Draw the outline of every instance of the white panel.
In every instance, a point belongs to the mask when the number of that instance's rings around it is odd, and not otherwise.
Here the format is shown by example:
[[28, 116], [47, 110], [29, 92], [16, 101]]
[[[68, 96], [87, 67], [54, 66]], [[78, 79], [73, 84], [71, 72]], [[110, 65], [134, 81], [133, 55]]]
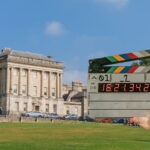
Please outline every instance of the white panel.
[[150, 110], [89, 110], [89, 116], [93, 118], [120, 118], [131, 117], [140, 116], [144, 116], [150, 114]]
[[146, 74], [146, 82], [149, 82], [150, 84], [150, 73]]
[[89, 101], [140, 101], [149, 100], [150, 102], [150, 92], [148, 93], [103, 93], [99, 94], [97, 93], [93, 94], [95, 93], [92, 94], [91, 92], [90, 96]]
[[146, 67], [142, 66], [144, 67], [140, 67], [135, 70], [135, 73], [139, 73], [143, 71], [142, 70]]
[[135, 82], [140, 83], [144, 82], [144, 74], [112, 74], [112, 82], [114, 82], [118, 83], [116, 82], [121, 83], [119, 82], [126, 83], [137, 83]]
[[89, 76], [89, 82], [94, 83], [92, 82], [98, 83], [99, 82], [106, 83], [109, 82], [107, 83], [111, 82], [111, 74], [106, 73], [108, 74], [100, 73], [90, 73]]
[[90, 109], [150, 109], [150, 101], [148, 102], [91, 102], [90, 105]]

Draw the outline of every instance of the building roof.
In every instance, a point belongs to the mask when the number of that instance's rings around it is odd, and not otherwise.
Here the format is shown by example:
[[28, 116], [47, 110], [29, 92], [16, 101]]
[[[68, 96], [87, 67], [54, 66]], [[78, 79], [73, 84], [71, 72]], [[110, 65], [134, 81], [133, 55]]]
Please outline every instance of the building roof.
[[80, 92], [71, 91], [70, 93], [66, 94], [63, 95], [64, 102], [65, 100], [66, 102], [68, 98], [71, 99], [80, 99], [84, 97], [86, 97], [85, 92], [84, 91]]
[[64, 100], [66, 101], [69, 95], [70, 94], [64, 94], [63, 97]]
[[85, 96], [84, 93], [85, 92], [78, 92], [78, 93], [72, 96], [71, 98], [81, 98]]
[[3, 56], [7, 56], [8, 55], [22, 57], [30, 58], [42, 60], [50, 61], [52, 57], [48, 56], [40, 55], [42, 54], [37, 54], [29, 52], [19, 51], [13, 50], [9, 48], [5, 48], [1, 50], [0, 53], [0, 57]]

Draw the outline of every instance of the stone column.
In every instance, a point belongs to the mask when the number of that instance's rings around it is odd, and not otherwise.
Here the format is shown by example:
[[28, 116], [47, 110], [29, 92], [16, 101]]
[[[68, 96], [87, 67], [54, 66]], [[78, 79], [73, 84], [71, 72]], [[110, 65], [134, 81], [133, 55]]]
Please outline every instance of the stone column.
[[32, 70], [28, 69], [27, 78], [27, 95], [30, 96], [31, 95], [30, 90], [30, 81], [31, 71]]
[[59, 77], [59, 97], [62, 98], [62, 74], [60, 72]]
[[22, 68], [19, 68], [19, 72], [18, 81], [18, 94], [21, 95], [22, 94], [21, 85], [22, 85], [21, 82], [22, 77], [21, 79], [22, 73]]
[[4, 87], [3, 92], [4, 90], [3, 94], [6, 94], [7, 92], [7, 68], [4, 68], [3, 71], [3, 78], [4, 82], [3, 80], [4, 85], [3, 83]]
[[9, 94], [10, 90], [9, 91], [10, 87], [10, 69], [11, 68], [7, 67], [7, 75], [5, 76], [6, 80], [6, 86], [7, 84], [6, 89], [7, 87], [6, 93]]
[[59, 98], [59, 73], [56, 73], [56, 98]]
[[13, 85], [12, 75], [13, 77], [13, 68], [10, 68], [10, 80], [9, 91], [11, 95], [13, 91], [12, 87]]
[[48, 77], [48, 96], [50, 99], [51, 95], [51, 72], [49, 72]]
[[41, 91], [41, 97], [43, 97], [43, 71], [41, 71], [41, 86], [40, 91], [41, 89], [40, 93]]

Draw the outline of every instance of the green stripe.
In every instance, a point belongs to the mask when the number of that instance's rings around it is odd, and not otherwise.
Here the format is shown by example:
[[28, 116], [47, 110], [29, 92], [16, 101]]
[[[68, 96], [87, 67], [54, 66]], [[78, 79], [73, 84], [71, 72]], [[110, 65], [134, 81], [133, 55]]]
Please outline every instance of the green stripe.
[[118, 62], [118, 60], [111, 56], [110, 56], [106, 57], [106, 58], [113, 63], [114, 62]]
[[119, 66], [114, 66], [110, 68], [107, 72], [108, 73], [113, 73], [118, 67]]

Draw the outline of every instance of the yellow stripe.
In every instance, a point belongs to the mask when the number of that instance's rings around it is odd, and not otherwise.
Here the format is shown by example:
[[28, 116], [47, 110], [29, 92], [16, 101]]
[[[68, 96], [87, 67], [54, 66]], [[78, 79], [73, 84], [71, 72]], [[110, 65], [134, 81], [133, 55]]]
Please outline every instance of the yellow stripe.
[[120, 73], [125, 67], [126, 66], [121, 66], [117, 68], [114, 72], [115, 73]]
[[124, 61], [125, 59], [119, 55], [113, 55], [113, 57], [119, 61]]

